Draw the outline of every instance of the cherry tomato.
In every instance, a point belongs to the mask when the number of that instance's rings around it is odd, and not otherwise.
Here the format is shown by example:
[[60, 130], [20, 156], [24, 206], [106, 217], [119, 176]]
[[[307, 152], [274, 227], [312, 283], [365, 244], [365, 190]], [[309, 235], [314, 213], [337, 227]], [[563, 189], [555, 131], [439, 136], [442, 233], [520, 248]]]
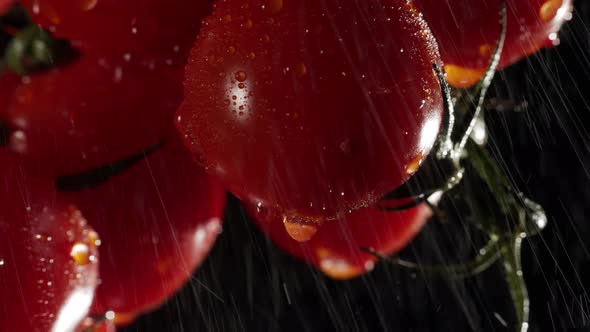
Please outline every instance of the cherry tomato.
[[[9, 146], [12, 150], [45, 163], [46, 167], [58, 175], [73, 173], [104, 165], [116, 160], [124, 158], [160, 141], [174, 131], [173, 113], [182, 99], [182, 69], [164, 66], [151, 67], [119, 56], [98, 56], [87, 54], [71, 65], [57, 68], [47, 73], [42, 73], [20, 79], [8, 101], [8, 106], [0, 109], [0, 121], [10, 129]], [[1, 81], [14, 81], [15, 74], [4, 73]]]
[[34, 21], [54, 33], [58, 37], [67, 39], [82, 50], [91, 51], [108, 49], [118, 52], [128, 53], [132, 56], [144, 59], [157, 58], [170, 62], [184, 63], [191, 44], [194, 40], [203, 17], [210, 11], [211, 0], [128, 0], [124, 1], [116, 0], [22, 0], [21, 2], [28, 10]]
[[118, 324], [129, 323], [137, 315], [157, 306], [182, 286], [194, 270], [206, 257], [220, 231], [225, 195], [223, 188], [194, 164], [190, 155], [179, 140], [165, 145], [128, 169], [96, 187], [79, 192], [63, 193], [64, 197], [76, 203], [102, 237], [100, 274], [101, 283], [98, 288], [92, 312], [97, 315], [102, 315], [111, 310], [115, 312], [114, 320]]
[[[247, 208], [256, 221], [257, 225], [269, 236], [276, 245], [297, 258], [308, 262], [333, 279], [351, 279], [372, 270], [376, 260], [375, 256], [361, 250], [370, 248], [384, 255], [391, 255], [401, 250], [413, 239], [431, 215], [431, 211], [429, 207], [423, 204], [416, 207], [398, 212], [391, 212], [382, 210], [376, 207], [370, 207], [356, 211], [339, 220], [327, 221], [315, 230], [312, 225], [288, 225], [282, 220], [260, 211], [257, 207], [251, 206]], [[305, 242], [294, 240], [297, 235], [314, 235]]]
[[52, 178], [40, 176], [39, 172], [32, 170], [7, 151], [0, 151], [0, 205], [0, 319], [0, 331], [72, 331], [81, 320], [85, 317], [92, 302], [95, 288], [98, 282], [98, 235], [90, 228], [77, 208], [56, 198]]
[[428, 28], [411, 5], [404, 0], [334, 1], [302, 0], [298, 1], [222, 0], [216, 3], [212, 17], [206, 19], [192, 51], [186, 71], [185, 100], [178, 112], [177, 125], [192, 150], [210, 171], [222, 178], [231, 190], [243, 200], [277, 209], [293, 220], [323, 220], [371, 204], [385, 193], [397, 187], [412, 175], [433, 146], [441, 124], [442, 110], [440, 87], [432, 67], [433, 62], [440, 64], [436, 44]]
[[[457, 87], [467, 87], [473, 85], [483, 76], [500, 36], [500, 29], [499, 16], [501, 0], [413, 0], [422, 11], [439, 44], [449, 83]], [[558, 42], [557, 33], [564, 21], [571, 17], [572, 5], [572, 0], [507, 0], [507, 32], [505, 45], [500, 64], [500, 68], [506, 67], [546, 46], [552, 46]]]

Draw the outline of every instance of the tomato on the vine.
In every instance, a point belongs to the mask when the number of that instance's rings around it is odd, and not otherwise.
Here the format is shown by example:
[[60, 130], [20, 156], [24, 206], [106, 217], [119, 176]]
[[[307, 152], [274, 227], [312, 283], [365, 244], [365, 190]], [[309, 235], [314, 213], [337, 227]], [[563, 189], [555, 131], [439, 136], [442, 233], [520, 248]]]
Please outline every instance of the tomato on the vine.
[[[438, 41], [442, 58], [444, 62], [448, 80], [451, 85], [458, 87], [467, 87], [477, 82], [483, 75], [493, 53], [500, 36], [499, 14], [502, 0], [413, 0], [423, 13], [426, 20]], [[507, 0], [507, 31], [505, 45], [499, 67], [506, 67], [546, 46], [551, 46], [557, 43], [558, 39], [557, 33], [564, 22], [571, 15], [572, 5], [572, 0]]]
[[354, 278], [371, 270], [376, 262], [376, 257], [365, 250], [370, 249], [384, 255], [391, 255], [403, 249], [417, 234], [431, 215], [431, 210], [425, 203], [409, 209], [398, 212], [384, 211], [375, 206], [356, 211], [338, 220], [327, 221], [317, 228], [317, 233], [306, 242], [299, 242], [293, 239], [293, 234], [289, 234], [289, 227], [285, 227], [284, 222], [268, 214], [260, 213], [258, 207], [248, 206], [247, 209], [258, 225], [277, 246], [299, 259], [303, 260], [313, 265], [329, 277], [340, 280]]
[[280, 210], [290, 220], [313, 221], [335, 218], [343, 213], [372, 204], [384, 194], [400, 185], [412, 175], [433, 146], [440, 128], [443, 109], [439, 83], [432, 67], [434, 63], [441, 65], [436, 44], [427, 26], [412, 6], [404, 0], [330, 1], [305, 0], [295, 1], [237, 0], [221, 0], [216, 3], [212, 16], [206, 19], [192, 51], [186, 71], [185, 100], [178, 112], [177, 125], [193, 152], [211, 172], [221, 177], [233, 192], [243, 200]]
[[94, 291], [98, 281], [98, 235], [88, 226], [86, 221], [77, 208], [57, 198], [51, 176], [45, 176], [35, 168], [22, 163], [17, 156], [5, 151], [0, 151], [0, 250], [0, 331], [72, 331], [86, 315], [93, 300]]
[[193, 271], [206, 257], [220, 231], [225, 197], [224, 189], [193, 162], [190, 154], [179, 140], [177, 139], [164, 145], [121, 173], [94, 187], [77, 192], [61, 193], [64, 197], [77, 204], [88, 220], [101, 235], [102, 245], [100, 249], [101, 256], [100, 273], [101, 283], [97, 289], [92, 311], [95, 315], [102, 315], [108, 311], [114, 311], [116, 324], [126, 324], [138, 314], [151, 309], [164, 301], [179, 288], [189, 278]]
[[117, 0], [20, 0], [35, 22], [53, 33], [58, 37], [68, 39], [74, 46], [86, 51], [92, 51], [108, 49], [114, 52], [122, 52], [145, 60], [156, 58], [182, 65], [199, 28], [202, 18], [209, 13], [212, 0], [150, 0], [146, 1], [130, 0], [123, 1]]
[[107, 164], [115, 160], [122, 159], [162, 140], [174, 132], [174, 113], [182, 98], [182, 69], [164, 65], [152, 67], [117, 55], [102, 56], [83, 53], [79, 60], [67, 66], [54, 68], [49, 72], [36, 74], [19, 79], [15, 74], [3, 73], [1, 80], [5, 82], [18, 82], [11, 95], [5, 97], [7, 106], [0, 109], [0, 122], [9, 129], [8, 145], [10, 149], [33, 159], [43, 162], [50, 171], [58, 175], [82, 171]]

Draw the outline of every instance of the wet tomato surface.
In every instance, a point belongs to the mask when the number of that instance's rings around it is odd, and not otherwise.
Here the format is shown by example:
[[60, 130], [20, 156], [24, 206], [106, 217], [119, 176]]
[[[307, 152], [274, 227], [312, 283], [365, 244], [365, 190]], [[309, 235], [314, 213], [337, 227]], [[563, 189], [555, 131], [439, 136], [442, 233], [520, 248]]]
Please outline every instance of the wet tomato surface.
[[78, 209], [67, 201], [57, 198], [51, 177], [41, 175], [39, 168], [24, 164], [17, 156], [5, 151], [0, 151], [0, 163], [2, 171], [0, 175], [0, 201], [2, 205], [0, 212], [0, 293], [2, 294], [0, 304], [0, 331], [72, 331], [86, 315], [93, 300], [94, 291], [98, 281], [98, 253], [99, 237], [90, 227]]
[[372, 204], [382, 195], [398, 186], [414, 173], [433, 145], [441, 124], [442, 110], [440, 87], [432, 67], [433, 63], [441, 64], [434, 39], [414, 8], [405, 1], [389, 0], [351, 1], [301, 1], [223, 0], [216, 2], [212, 16], [206, 19], [192, 51], [186, 71], [185, 100], [177, 114], [178, 127], [185, 136], [188, 145], [209, 171], [219, 176], [237, 196], [246, 201], [279, 210], [288, 218], [295, 221], [317, 221], [337, 218], [340, 214]]

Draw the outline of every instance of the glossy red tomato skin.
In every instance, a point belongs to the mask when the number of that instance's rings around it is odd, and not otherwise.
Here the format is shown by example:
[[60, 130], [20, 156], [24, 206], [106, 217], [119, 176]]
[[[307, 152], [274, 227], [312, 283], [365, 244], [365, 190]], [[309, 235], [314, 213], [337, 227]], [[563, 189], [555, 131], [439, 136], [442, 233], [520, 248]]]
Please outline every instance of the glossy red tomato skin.
[[177, 126], [196, 156], [241, 199], [280, 210], [292, 219], [315, 220], [335, 218], [345, 211], [369, 205], [385, 193], [397, 187], [411, 175], [432, 147], [441, 123], [442, 107], [439, 84], [432, 69], [432, 63], [440, 63], [435, 43], [427, 27], [410, 5], [398, 0], [342, 1], [338, 10], [335, 1], [305, 0], [301, 1], [223, 0], [217, 2], [212, 16], [206, 19], [190, 56], [186, 71], [185, 100], [178, 112]]
[[102, 258], [100, 269], [101, 283], [97, 290], [92, 312], [99, 316], [110, 310], [116, 312], [115, 321], [120, 324], [130, 322], [136, 315], [155, 307], [164, 301], [186, 282], [195, 268], [205, 259], [221, 228], [221, 220], [224, 206], [225, 192], [218, 182], [207, 175], [193, 162], [190, 154], [178, 139], [165, 145], [128, 169], [96, 187], [80, 192], [62, 194], [68, 199], [76, 203], [101, 235], [102, 245], [100, 249]]
[[41, 168], [25, 164], [14, 155], [2, 149], [0, 153], [0, 203], [0, 294], [0, 331], [30, 331], [35, 332], [58, 331], [72, 331], [86, 315], [93, 299], [94, 290], [98, 282], [98, 265], [97, 234], [89, 227], [77, 208], [57, 198], [51, 177], [42, 175]]
[[0, 14], [3, 14], [7, 12], [13, 4], [14, 4], [15, 0], [0, 0]]
[[[478, 81], [487, 67], [500, 35], [499, 15], [501, 0], [414, 0], [415, 4], [423, 13], [439, 44], [441, 55], [448, 73], [447, 80], [453, 85], [459, 87], [467, 87]], [[573, 0], [507, 0], [507, 30], [505, 46], [499, 67], [504, 68], [533, 53], [546, 46], [552, 46], [557, 37], [556, 33], [571, 14]]]
[[0, 120], [12, 130], [9, 139], [9, 147], [14, 151], [41, 162], [56, 175], [74, 173], [101, 166], [126, 157], [157, 143], [174, 132], [174, 113], [182, 98], [182, 68], [163, 65], [154, 67], [134, 60], [126, 61], [124, 57], [116, 55], [103, 56], [91, 54], [83, 54], [77, 61], [69, 65], [20, 79], [14, 74], [6, 73], [2, 75], [2, 81], [17, 82], [11, 95], [7, 96], [7, 107], [0, 109]]
[[203, 17], [209, 13], [212, 0], [129, 0], [125, 1], [113, 0], [21, 0], [34, 21], [53, 33], [58, 37], [68, 39], [79, 49], [93, 52], [107, 49], [118, 52], [127, 53], [142, 59], [161, 59], [169, 62], [180, 63], [184, 62], [194, 40]]
[[375, 207], [371, 207], [358, 210], [338, 220], [327, 221], [320, 226], [315, 234], [309, 241], [299, 242], [293, 239], [288, 233], [282, 220], [271, 215], [262, 213], [255, 206], [248, 206], [247, 209], [262, 231], [280, 248], [295, 257], [311, 264], [328, 276], [334, 279], [341, 280], [354, 278], [372, 270], [376, 261], [376, 257], [362, 250], [370, 248], [383, 255], [392, 255], [404, 248], [420, 231], [432, 213], [428, 206], [423, 204], [416, 207], [398, 212], [385, 211]]

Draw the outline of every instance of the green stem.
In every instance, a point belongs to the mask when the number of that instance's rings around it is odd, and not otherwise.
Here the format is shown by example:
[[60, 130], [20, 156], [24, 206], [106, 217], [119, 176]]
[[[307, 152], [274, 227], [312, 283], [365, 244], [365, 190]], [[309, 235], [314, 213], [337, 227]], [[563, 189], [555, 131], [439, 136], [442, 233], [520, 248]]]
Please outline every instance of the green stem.
[[486, 270], [490, 267], [502, 257], [497, 237], [492, 237], [484, 248], [480, 249], [480, 253], [476, 257], [469, 261], [461, 264], [452, 264], [448, 265], [444, 264], [428, 265], [419, 264], [401, 259], [396, 257], [388, 257], [378, 253], [371, 249], [362, 249], [382, 260], [405, 269], [437, 276], [440, 277], [450, 277], [458, 279], [466, 278], [474, 276]]
[[513, 238], [502, 246], [501, 251], [503, 259], [503, 264], [507, 282], [509, 286], [512, 299], [516, 312], [516, 332], [527, 332], [529, 325], [529, 317], [530, 303], [527, 289], [522, 269], [521, 258], [522, 251], [521, 250], [522, 240], [527, 237], [525, 233], [521, 233], [513, 236]]

